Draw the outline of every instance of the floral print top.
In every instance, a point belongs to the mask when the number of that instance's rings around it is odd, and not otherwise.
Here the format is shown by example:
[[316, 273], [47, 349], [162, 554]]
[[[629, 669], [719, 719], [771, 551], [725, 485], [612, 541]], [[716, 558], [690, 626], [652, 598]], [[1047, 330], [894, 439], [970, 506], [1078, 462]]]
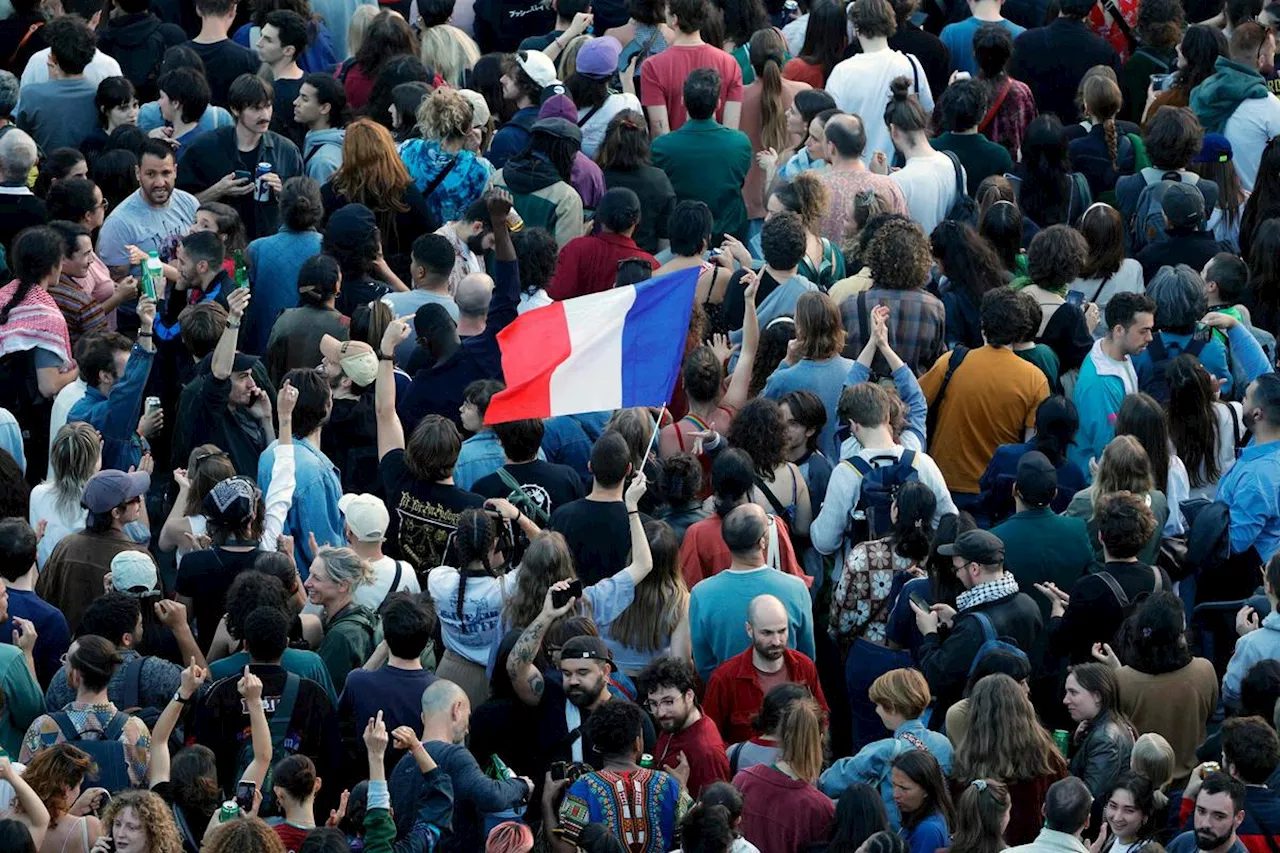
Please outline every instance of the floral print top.
[[890, 599], [896, 576], [904, 571], [914, 578], [926, 575], [912, 560], [894, 554], [892, 539], [888, 537], [858, 544], [849, 549], [839, 578], [832, 594], [829, 633], [845, 653], [859, 637], [878, 644], [886, 643], [886, 629], [893, 603]]

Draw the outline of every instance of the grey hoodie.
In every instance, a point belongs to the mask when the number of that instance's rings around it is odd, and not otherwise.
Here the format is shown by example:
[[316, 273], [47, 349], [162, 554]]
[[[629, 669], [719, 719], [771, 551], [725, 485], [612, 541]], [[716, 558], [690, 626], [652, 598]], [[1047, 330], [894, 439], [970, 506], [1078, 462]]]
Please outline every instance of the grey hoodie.
[[330, 128], [321, 130], [311, 131], [306, 134], [302, 151], [305, 174], [321, 184], [325, 183], [331, 175], [342, 163], [342, 148], [346, 130], [342, 128]]

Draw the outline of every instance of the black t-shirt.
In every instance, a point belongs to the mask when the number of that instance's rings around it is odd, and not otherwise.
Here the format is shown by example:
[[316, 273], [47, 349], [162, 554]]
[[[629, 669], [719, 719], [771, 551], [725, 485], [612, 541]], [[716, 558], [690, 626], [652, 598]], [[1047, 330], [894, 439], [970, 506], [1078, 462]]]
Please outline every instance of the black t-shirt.
[[[539, 506], [550, 515], [554, 510], [584, 496], [582, 480], [571, 467], [539, 460], [518, 464], [508, 463], [503, 466]], [[507, 498], [512, 491], [496, 472], [479, 479], [473, 486], [473, 491], [486, 498]]]
[[390, 292], [389, 286], [370, 277], [358, 277], [344, 278], [334, 306], [341, 313], [349, 317], [353, 315], [358, 308], [379, 300]]
[[273, 113], [270, 129], [286, 137], [301, 149], [307, 128], [294, 120], [293, 102], [298, 97], [305, 74], [297, 79], [277, 79], [273, 81]]
[[256, 548], [245, 551], [233, 551], [218, 546], [209, 549], [187, 553], [179, 565], [175, 586], [177, 594], [193, 600], [198, 641], [202, 651], [207, 653], [219, 623], [225, 612], [225, 596], [232, 582], [241, 572], [251, 570], [261, 551]]
[[43, 26], [46, 22], [43, 16], [38, 14], [30, 16], [13, 13], [10, 17], [0, 22], [0, 67], [11, 72], [16, 76], [21, 77], [27, 63], [34, 54], [47, 46], [44, 36]]
[[458, 516], [466, 509], [482, 507], [484, 500], [480, 495], [449, 485], [425, 482], [414, 477], [407, 468], [404, 449], [395, 449], [386, 454], [380, 462], [380, 478], [385, 490], [387, 507], [391, 512], [391, 525], [387, 540], [397, 543], [399, 554], [422, 573], [442, 564], [449, 535], [456, 529]]
[[[545, 682], [545, 691], [541, 702], [537, 709], [537, 742], [541, 745], [536, 774], [530, 777], [537, 782], [544, 779], [546, 771], [552, 761], [572, 761], [572, 743], [577, 738], [571, 737], [566, 718], [566, 707], [569, 703], [559, 678], [546, 677]], [[579, 709], [580, 725], [579, 732], [582, 739], [582, 761], [597, 769], [603, 768], [603, 757], [596, 751], [590, 738], [587, 724], [591, 714], [588, 709]], [[656, 735], [648, 714], [642, 714], [644, 751], [652, 754], [656, 743]], [[517, 737], [528, 738], [528, 731], [517, 729], [512, 734]], [[628, 701], [613, 695], [608, 701]]]
[[372, 387], [356, 399], [334, 399], [330, 417], [322, 433], [321, 450], [340, 470], [344, 494], [370, 491], [381, 496], [383, 491], [378, 475], [375, 402]]
[[574, 557], [576, 573], [586, 587], [623, 570], [629, 564], [631, 548], [630, 527], [625, 503], [621, 501], [596, 501], [583, 498], [562, 506], [552, 515], [551, 528], [563, 534]]
[[242, 74], [256, 74], [260, 66], [260, 61], [256, 53], [228, 39], [212, 43], [187, 42], [187, 46], [196, 51], [203, 61], [211, 95], [209, 104], [226, 107], [229, 88], [233, 81]]
[[[236, 774], [243, 746], [251, 741], [250, 722], [246, 704], [236, 688], [240, 675], [233, 675], [216, 682], [196, 704], [190, 734], [195, 741], [212, 749], [217, 757], [218, 777], [222, 790], [233, 791], [239, 778]], [[342, 749], [336, 712], [323, 687], [310, 679], [302, 678], [285, 739], [289, 752], [307, 755], [316, 763], [317, 776], [334, 779], [338, 784], [330, 786], [329, 801], [335, 800], [342, 787], [338, 779], [342, 763]], [[281, 666], [255, 663], [249, 669], [263, 681], [262, 698], [269, 722], [284, 691], [288, 673]], [[287, 756], [277, 753], [272, 760], [277, 762]]]
[[666, 173], [652, 165], [642, 165], [630, 170], [604, 169], [603, 174], [606, 188], [625, 187], [635, 192], [640, 201], [641, 219], [632, 236], [638, 246], [652, 254], [657, 254], [659, 239], [665, 239], [668, 235], [667, 227], [670, 214], [676, 203], [675, 192]]

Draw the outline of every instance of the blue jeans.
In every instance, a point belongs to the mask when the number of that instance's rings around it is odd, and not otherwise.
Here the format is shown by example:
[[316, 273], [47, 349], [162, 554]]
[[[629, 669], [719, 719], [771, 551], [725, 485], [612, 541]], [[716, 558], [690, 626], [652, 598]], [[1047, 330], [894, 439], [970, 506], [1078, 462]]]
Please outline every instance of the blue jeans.
[[868, 690], [876, 678], [894, 669], [912, 667], [910, 652], [903, 650], [893, 650], [869, 641], [859, 638], [850, 650], [846, 663], [846, 685], [852, 720], [852, 749], [854, 755], [867, 744], [883, 738], [892, 737], [893, 732], [885, 728], [875, 710], [875, 705], [868, 697]]

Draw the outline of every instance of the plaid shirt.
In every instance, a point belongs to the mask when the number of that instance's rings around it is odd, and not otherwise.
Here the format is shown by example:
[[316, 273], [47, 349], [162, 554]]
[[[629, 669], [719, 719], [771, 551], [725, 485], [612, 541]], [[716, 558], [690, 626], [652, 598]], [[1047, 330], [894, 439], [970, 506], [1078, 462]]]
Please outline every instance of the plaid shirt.
[[[923, 289], [895, 290], [874, 287], [866, 292], [865, 304], [867, 311], [878, 305], [886, 305], [890, 310], [888, 336], [890, 346], [917, 376], [923, 375], [945, 350], [945, 308], [940, 300]], [[865, 344], [859, 314], [858, 297], [854, 296], [844, 300], [840, 307], [843, 324], [848, 333], [844, 353], [845, 357], [856, 359]], [[891, 373], [878, 354], [873, 362], [873, 374], [887, 376]]]

